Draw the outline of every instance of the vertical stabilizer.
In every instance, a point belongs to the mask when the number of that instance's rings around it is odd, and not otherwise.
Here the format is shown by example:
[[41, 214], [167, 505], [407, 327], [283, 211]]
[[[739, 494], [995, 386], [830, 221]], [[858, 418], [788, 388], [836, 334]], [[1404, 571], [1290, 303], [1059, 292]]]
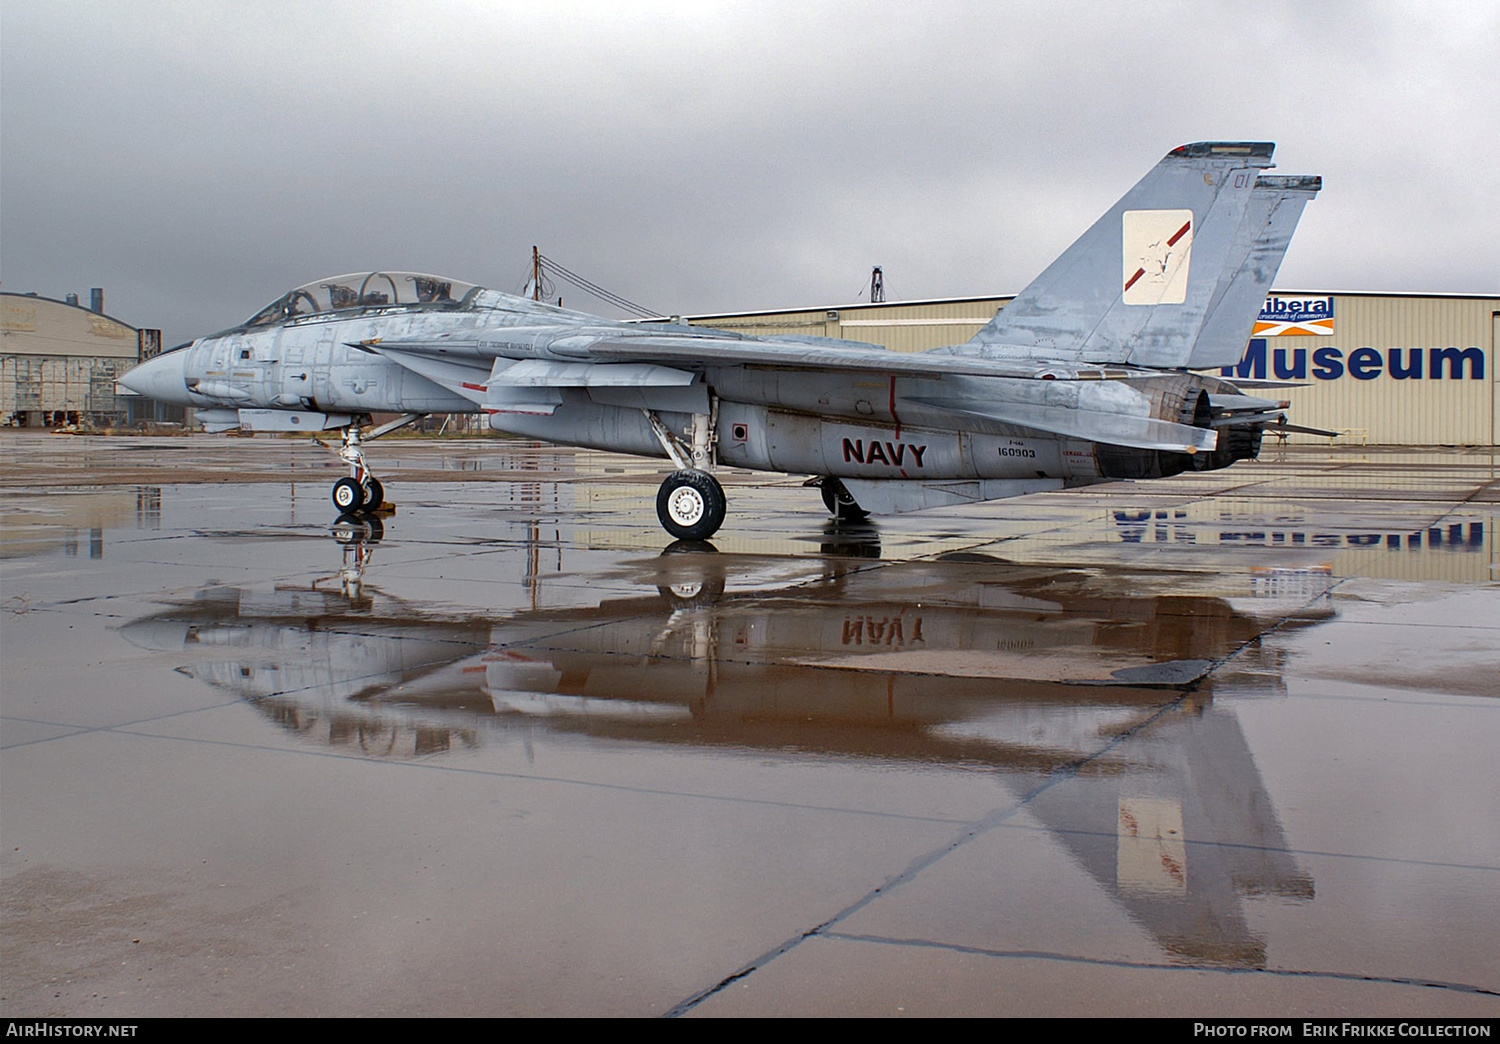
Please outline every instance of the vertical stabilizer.
[[961, 350], [979, 354], [1094, 363], [1125, 363], [1154, 367], [1186, 366], [1213, 307], [1238, 289], [1234, 276], [1251, 248], [1243, 228], [1260, 171], [1271, 166], [1272, 142], [1203, 142], [1175, 148]]
[[1321, 178], [1314, 176], [1261, 176], [1256, 182], [1238, 237], [1244, 248], [1244, 261], [1237, 267], [1226, 266], [1219, 289], [1211, 302], [1209, 314], [1186, 365], [1192, 369], [1234, 365], [1242, 360], [1257, 317], [1262, 310], [1306, 203], [1321, 190]]

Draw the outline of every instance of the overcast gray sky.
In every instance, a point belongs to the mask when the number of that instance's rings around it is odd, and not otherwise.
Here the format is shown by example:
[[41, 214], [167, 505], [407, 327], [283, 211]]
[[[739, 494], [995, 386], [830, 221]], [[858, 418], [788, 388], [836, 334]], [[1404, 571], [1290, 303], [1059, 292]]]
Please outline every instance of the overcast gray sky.
[[[1277, 284], [1280, 288], [1500, 292], [1500, 2], [1007, 2], [509, 3], [456, 0], [325, 2], [6, 0], [0, 4], [0, 287], [54, 297], [103, 285], [109, 312], [135, 325], [163, 327], [169, 344], [233, 324], [289, 287], [330, 274], [375, 268], [426, 270], [510, 291], [522, 285], [533, 245], [614, 292], [669, 314], [849, 303], [864, 293], [871, 265], [882, 264], [891, 300], [1018, 291], [1172, 146], [1203, 139], [1276, 140], [1280, 172], [1323, 174], [1326, 190], [1308, 209]], [[566, 305], [620, 315], [562, 285]]]

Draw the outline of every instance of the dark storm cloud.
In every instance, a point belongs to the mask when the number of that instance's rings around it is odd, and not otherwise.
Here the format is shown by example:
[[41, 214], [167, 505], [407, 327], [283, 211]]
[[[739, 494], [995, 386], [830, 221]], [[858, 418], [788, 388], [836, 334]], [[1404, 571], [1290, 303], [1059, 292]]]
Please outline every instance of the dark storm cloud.
[[[1340, 289], [1496, 291], [1500, 269], [1490, 215], [1500, 211], [1500, 134], [1490, 71], [1500, 16], [1493, 4], [923, 4], [557, 4], [433, 3], [59, 3], [5, 6], [0, 24], [0, 277], [5, 288], [50, 295], [105, 285], [111, 312], [180, 340], [239, 319], [286, 287], [330, 273], [371, 267], [422, 268], [514, 290], [524, 277], [532, 243], [608, 288], [664, 311], [685, 313], [850, 301], [880, 263], [892, 295], [908, 298], [1016, 291], [1171, 146], [1212, 137], [1276, 139], [1283, 172], [1325, 174], [1328, 189], [1309, 209], [1279, 285]], [[564, 288], [570, 306], [603, 307]]]

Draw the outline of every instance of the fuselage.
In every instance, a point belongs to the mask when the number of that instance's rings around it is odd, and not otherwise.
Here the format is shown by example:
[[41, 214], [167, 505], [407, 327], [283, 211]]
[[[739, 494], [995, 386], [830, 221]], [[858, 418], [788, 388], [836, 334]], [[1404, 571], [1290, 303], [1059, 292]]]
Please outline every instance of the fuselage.
[[[564, 362], [578, 358], [568, 340], [610, 331], [688, 337], [701, 332], [676, 324], [620, 324], [474, 287], [461, 302], [397, 302], [295, 313], [297, 290], [238, 327], [198, 339], [132, 371], [123, 383], [144, 395], [197, 408], [206, 420], [231, 417], [238, 426], [250, 411], [275, 411], [308, 419], [307, 428], [340, 427], [378, 413], [486, 413], [493, 429], [561, 444], [659, 457], [666, 453], [646, 414], [652, 409], [668, 427], [681, 431], [691, 422], [692, 406], [675, 410], [633, 388], [558, 388], [550, 412], [496, 409], [480, 401], [486, 380], [521, 360]], [[695, 394], [716, 406], [715, 459], [724, 465], [757, 470], [875, 480], [1020, 480], [1053, 488], [1121, 477], [1154, 477], [1190, 466], [1184, 455], [1104, 445], [971, 414], [956, 425], [951, 402], [1016, 403], [1192, 420], [1195, 400], [1223, 382], [1183, 372], [1132, 373], [1129, 380], [1059, 380], [973, 376], [923, 377], [802, 367], [718, 363], [710, 347], [693, 364]], [[382, 342], [424, 343], [431, 361], [425, 374], [379, 353]], [[922, 400], [948, 402], [948, 408], [924, 407]]]

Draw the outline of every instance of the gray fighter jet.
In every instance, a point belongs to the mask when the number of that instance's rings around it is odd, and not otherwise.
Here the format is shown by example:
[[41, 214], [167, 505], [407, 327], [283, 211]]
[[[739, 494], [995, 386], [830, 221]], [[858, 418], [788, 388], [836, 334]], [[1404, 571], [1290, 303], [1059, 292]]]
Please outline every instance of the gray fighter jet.
[[[760, 338], [672, 323], [621, 323], [426, 274], [377, 272], [321, 279], [290, 291], [240, 325], [163, 354], [130, 371], [120, 382], [136, 394], [194, 407], [209, 430], [341, 431], [349, 475], [333, 485], [332, 502], [343, 513], [374, 510], [385, 494], [365, 461], [362, 443], [432, 413], [483, 413], [497, 430], [563, 444], [669, 458], [678, 469], [661, 484], [656, 506], [663, 528], [679, 539], [706, 539], [721, 526], [727, 509], [723, 489], [712, 473], [718, 465], [811, 476], [830, 512], [848, 520], [1091, 484], [1221, 468], [1258, 454], [1264, 430], [1290, 430], [1283, 402], [1250, 396], [1226, 380], [1191, 372], [1238, 363], [1305, 204], [1322, 187], [1319, 177], [1269, 177], [1272, 143], [1194, 143], [1173, 150], [968, 343], [921, 353], [899, 353], [861, 342], [788, 335]], [[367, 432], [375, 413], [402, 415]]]

